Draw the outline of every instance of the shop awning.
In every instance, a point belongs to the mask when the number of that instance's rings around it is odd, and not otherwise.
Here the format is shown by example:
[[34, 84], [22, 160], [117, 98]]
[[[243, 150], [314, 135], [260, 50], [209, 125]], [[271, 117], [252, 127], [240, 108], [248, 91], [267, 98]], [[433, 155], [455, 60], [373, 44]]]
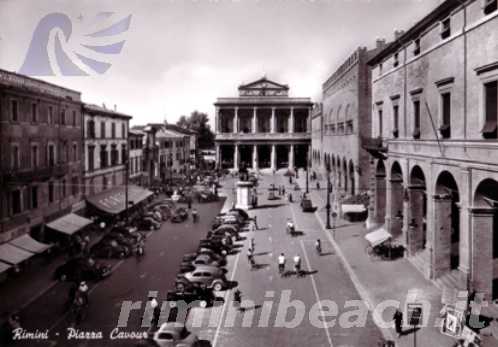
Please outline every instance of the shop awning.
[[0, 245], [0, 260], [8, 264], [16, 265], [28, 259], [34, 255], [34, 253], [29, 252], [19, 248], [9, 243], [5, 243]]
[[11, 268], [11, 266], [5, 263], [1, 262], [0, 263], [0, 274], [4, 273], [5, 272]]
[[92, 223], [92, 221], [86, 218], [80, 216], [73, 213], [71, 213], [62, 217], [47, 224], [47, 227], [63, 233], [69, 235], [71, 235]]
[[[88, 198], [87, 202], [103, 212], [114, 215], [122, 212], [126, 209], [125, 202], [125, 187], [119, 186], [108, 190]], [[130, 206], [141, 202], [153, 194], [151, 191], [134, 185], [128, 185], [128, 199]]]
[[52, 245], [39, 242], [34, 239], [29, 235], [25, 234], [9, 242], [11, 244], [17, 247], [30, 252], [38, 254], [43, 252], [52, 247]]
[[392, 235], [386, 231], [382, 226], [381, 228], [380, 228], [365, 235], [365, 239], [370, 242], [371, 246], [375, 247], [381, 244], [390, 239], [391, 239]]

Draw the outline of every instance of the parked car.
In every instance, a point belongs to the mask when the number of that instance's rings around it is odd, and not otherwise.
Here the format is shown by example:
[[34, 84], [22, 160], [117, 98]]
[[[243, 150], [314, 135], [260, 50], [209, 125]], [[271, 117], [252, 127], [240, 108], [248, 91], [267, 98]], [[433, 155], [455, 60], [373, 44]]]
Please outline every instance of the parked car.
[[225, 273], [221, 268], [217, 268], [205, 266], [200, 266], [195, 268], [193, 271], [185, 273], [182, 277], [187, 281], [201, 286], [205, 286], [209, 288], [212, 288], [216, 291], [220, 291], [227, 287], [228, 283], [226, 278]]
[[145, 212], [143, 215], [143, 217], [149, 217], [153, 219], [157, 222], [159, 223], [163, 220], [161, 212], [160, 212], [156, 210], [152, 210], [152, 211]]
[[135, 226], [140, 230], [156, 230], [160, 229], [160, 223], [149, 217], [139, 217], [134, 223]]
[[138, 228], [134, 227], [115, 227], [111, 230], [111, 234], [116, 233], [118, 233], [126, 237], [134, 239], [137, 242], [139, 242], [145, 238], [143, 234], [138, 231]]
[[216, 300], [223, 300], [222, 298], [218, 298], [214, 293], [212, 289], [199, 287], [192, 287], [187, 290], [180, 290], [176, 289], [167, 291], [166, 299], [170, 304], [172, 306], [176, 306], [178, 301], [183, 301], [185, 304], [190, 305], [195, 302], [198, 302], [199, 306], [203, 308], [205, 307], [212, 306]]
[[196, 253], [197, 255], [206, 254], [218, 260], [224, 260], [226, 259], [224, 254], [221, 254], [208, 247], [204, 247], [201, 245], [200, 244]]
[[200, 254], [191, 262], [195, 266], [199, 266], [203, 265], [219, 267], [226, 265], [226, 260], [224, 259], [217, 259], [217, 258], [207, 254]]
[[153, 340], [159, 347], [197, 347], [199, 344], [199, 340], [197, 336], [188, 331], [184, 324], [179, 323], [175, 322], [169, 322], [161, 325], [159, 329], [154, 333]]
[[120, 245], [116, 240], [103, 239], [91, 248], [91, 254], [99, 258], [116, 258], [121, 259], [126, 257], [130, 255], [132, 250], [127, 246]]
[[224, 256], [228, 254], [232, 249], [232, 247], [230, 246], [225, 245], [222, 243], [218, 241], [209, 239], [210, 240], [201, 240], [199, 243], [199, 247], [206, 248], [211, 250], [215, 253]]
[[314, 210], [311, 199], [305, 198], [301, 201], [300, 205], [302, 209], [303, 212], [314, 212]]
[[107, 277], [111, 274], [111, 267], [105, 264], [98, 262], [90, 257], [77, 257], [69, 260], [55, 269], [54, 276], [55, 278], [62, 281], [71, 281], [75, 282], [86, 281], [93, 281], [100, 280]]
[[172, 216], [171, 221], [175, 223], [179, 223], [184, 221], [188, 219], [188, 211], [184, 208], [180, 207], [175, 210]]

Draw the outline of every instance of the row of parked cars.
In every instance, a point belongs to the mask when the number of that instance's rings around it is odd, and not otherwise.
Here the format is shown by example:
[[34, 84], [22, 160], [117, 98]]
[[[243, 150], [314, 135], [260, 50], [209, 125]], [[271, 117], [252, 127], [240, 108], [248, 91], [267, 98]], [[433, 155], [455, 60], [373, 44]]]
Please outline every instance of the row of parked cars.
[[[211, 228], [204, 239], [200, 240], [197, 250], [193, 253], [184, 255], [173, 289], [167, 292], [167, 300], [171, 307], [178, 307], [180, 301], [191, 306], [193, 302], [202, 308], [214, 305], [224, 300], [215, 293], [232, 287], [226, 276], [227, 255], [236, 253], [239, 246], [235, 241], [240, 240], [240, 233], [246, 230], [249, 216], [244, 210], [233, 209], [225, 213], [220, 213], [213, 222]], [[185, 328], [184, 322], [169, 322], [163, 324], [155, 333], [153, 339], [158, 346], [192, 347], [201, 345], [199, 339]]]

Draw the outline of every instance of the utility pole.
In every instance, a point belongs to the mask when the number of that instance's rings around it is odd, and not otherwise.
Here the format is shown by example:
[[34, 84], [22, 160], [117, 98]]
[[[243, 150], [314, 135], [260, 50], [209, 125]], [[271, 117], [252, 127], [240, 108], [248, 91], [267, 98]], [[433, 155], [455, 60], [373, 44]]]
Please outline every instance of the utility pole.
[[331, 191], [330, 174], [330, 167], [327, 167], [327, 196], [326, 211], [327, 215], [326, 222], [326, 229], [331, 229], [330, 220], [331, 210], [330, 195]]
[[309, 151], [307, 152], [306, 161], [306, 192], [308, 195], [309, 191]]

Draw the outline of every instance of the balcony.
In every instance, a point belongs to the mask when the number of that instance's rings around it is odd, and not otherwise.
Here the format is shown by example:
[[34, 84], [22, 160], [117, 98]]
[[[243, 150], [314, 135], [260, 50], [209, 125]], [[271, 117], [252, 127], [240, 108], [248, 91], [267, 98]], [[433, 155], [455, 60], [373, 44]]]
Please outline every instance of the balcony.
[[230, 140], [311, 140], [311, 132], [281, 133], [276, 132], [274, 133], [240, 133], [220, 133], [216, 134], [215, 140], [219, 141]]
[[33, 169], [14, 169], [6, 170], [3, 174], [3, 181], [5, 184], [10, 183], [18, 184], [29, 183], [35, 181], [44, 181], [49, 179], [53, 177], [61, 177], [65, 175], [69, 170], [69, 166], [66, 164], [60, 164], [50, 167], [37, 168]]
[[362, 137], [361, 140], [361, 144], [362, 148], [366, 150], [369, 154], [378, 159], [379, 159], [383, 160], [387, 158], [386, 154], [388, 149], [381, 138], [380, 137], [376, 138], [370, 138]]

